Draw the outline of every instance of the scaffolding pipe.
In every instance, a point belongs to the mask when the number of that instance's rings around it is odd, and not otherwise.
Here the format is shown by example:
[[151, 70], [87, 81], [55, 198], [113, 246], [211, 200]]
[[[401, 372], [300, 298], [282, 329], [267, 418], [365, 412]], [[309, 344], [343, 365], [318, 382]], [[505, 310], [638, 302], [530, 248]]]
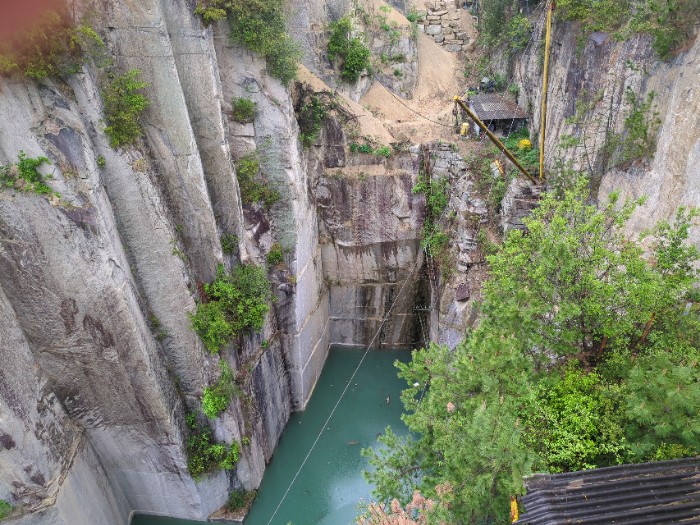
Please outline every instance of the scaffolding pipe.
[[539, 179], [541, 183], [544, 177], [544, 159], [545, 137], [547, 102], [548, 80], [549, 64], [551, 41], [551, 32], [553, 12], [556, 6], [556, 0], [551, 0], [547, 14], [546, 25], [545, 50], [544, 58], [541, 115], [539, 150]]
[[470, 108], [456, 95], [454, 98], [455, 103], [459, 105], [467, 114], [484, 132], [488, 137], [496, 146], [516, 167], [523, 174], [532, 182], [537, 186], [537, 182], [535, 179], [521, 164], [515, 157], [505, 146], [488, 128]]

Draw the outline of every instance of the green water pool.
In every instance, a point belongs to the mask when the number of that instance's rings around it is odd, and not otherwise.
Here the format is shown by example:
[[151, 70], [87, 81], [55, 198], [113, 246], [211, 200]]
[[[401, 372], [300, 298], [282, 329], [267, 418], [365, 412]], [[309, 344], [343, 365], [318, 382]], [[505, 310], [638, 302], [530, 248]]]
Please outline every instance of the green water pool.
[[[407, 432], [400, 418], [401, 412], [400, 393], [406, 384], [396, 376], [395, 360], [409, 361], [410, 353], [406, 351], [385, 350], [369, 352], [328, 425], [323, 431], [317, 444], [272, 521], [270, 519], [352, 374], [363, 355], [363, 350], [339, 348], [332, 348], [315, 390], [304, 412], [293, 414], [286, 428], [265, 474], [255, 502], [244, 523], [250, 525], [351, 525], [358, 512], [358, 503], [369, 500], [371, 490], [362, 477], [362, 470], [367, 468], [366, 460], [359, 454], [362, 448], [375, 444], [377, 436], [389, 425], [399, 434]], [[199, 522], [139, 516], [132, 519], [132, 525], [191, 525]]]

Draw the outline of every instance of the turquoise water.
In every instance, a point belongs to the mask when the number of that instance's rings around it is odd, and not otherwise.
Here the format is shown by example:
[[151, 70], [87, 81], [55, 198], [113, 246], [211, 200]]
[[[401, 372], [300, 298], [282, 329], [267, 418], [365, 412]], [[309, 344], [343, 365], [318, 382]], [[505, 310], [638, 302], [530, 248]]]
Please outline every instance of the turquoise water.
[[179, 519], [168, 517], [161, 517], [141, 515], [135, 515], [131, 521], [131, 525], [201, 525], [206, 522]]
[[[371, 487], [366, 484], [361, 473], [367, 466], [366, 460], [359, 454], [362, 448], [375, 444], [377, 436], [389, 425], [400, 433], [407, 431], [400, 417], [402, 411], [399, 396], [406, 383], [396, 377], [397, 369], [392, 365], [396, 359], [410, 360], [410, 352], [383, 350], [369, 353], [333, 417], [323, 432], [313, 452], [270, 525], [351, 525], [356, 517], [358, 503], [370, 497]], [[318, 383], [305, 411], [292, 416], [267, 469], [254, 505], [245, 521], [245, 525], [267, 525], [273, 513], [363, 354], [363, 350], [332, 348]]]
[[[364, 480], [361, 473], [367, 466], [366, 460], [359, 454], [362, 448], [375, 444], [377, 436], [390, 424], [399, 435], [407, 431], [400, 418], [402, 408], [399, 396], [406, 383], [396, 377], [397, 369], [392, 365], [396, 359], [408, 362], [411, 352], [384, 350], [369, 353], [336, 411], [270, 525], [351, 525], [358, 513], [357, 504], [370, 498], [371, 488]], [[272, 459], [266, 470], [257, 498], [244, 525], [267, 525], [329, 414], [363, 355], [363, 350], [332, 348], [318, 383], [305, 411], [293, 414], [285, 430]], [[200, 522], [140, 516], [132, 520], [132, 525], [192, 525]]]

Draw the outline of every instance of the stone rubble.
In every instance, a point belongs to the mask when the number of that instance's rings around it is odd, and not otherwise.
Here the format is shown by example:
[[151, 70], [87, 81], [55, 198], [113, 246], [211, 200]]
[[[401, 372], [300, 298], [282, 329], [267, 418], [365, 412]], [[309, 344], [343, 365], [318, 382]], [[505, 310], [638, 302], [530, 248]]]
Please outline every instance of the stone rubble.
[[462, 26], [462, 17], [464, 10], [462, 7], [462, 3], [455, 0], [430, 0], [425, 2], [424, 20], [422, 28], [424, 33], [429, 36], [433, 37], [434, 41], [444, 47], [447, 51], [454, 52], [467, 51], [471, 49], [471, 41]]

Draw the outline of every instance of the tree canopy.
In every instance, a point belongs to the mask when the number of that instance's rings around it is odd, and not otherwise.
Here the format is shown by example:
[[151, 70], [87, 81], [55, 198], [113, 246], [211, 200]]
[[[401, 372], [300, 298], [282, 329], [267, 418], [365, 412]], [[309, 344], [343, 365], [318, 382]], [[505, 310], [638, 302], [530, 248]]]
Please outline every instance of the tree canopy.
[[522, 476], [536, 471], [563, 472], [631, 462], [665, 459], [700, 453], [700, 357], [698, 309], [694, 299], [698, 250], [685, 242], [695, 211], [681, 208], [672, 223], [663, 222], [634, 241], [625, 234], [624, 225], [640, 202], [620, 202], [616, 193], [600, 209], [591, 203], [586, 180], [582, 180], [561, 195], [547, 194], [526, 222], [526, 232], [512, 230], [497, 253], [489, 257], [490, 279], [485, 283], [480, 322], [454, 351], [434, 344], [415, 352], [409, 364], [396, 364], [409, 386], [402, 395], [406, 410], [403, 418], [411, 432], [407, 438], [399, 438], [388, 428], [380, 448], [364, 450], [374, 468], [365, 476], [376, 485], [376, 496], [382, 501], [410, 502], [415, 490], [438, 501], [450, 500], [434, 518], [451, 523], [509, 523], [510, 498], [523, 493]]

